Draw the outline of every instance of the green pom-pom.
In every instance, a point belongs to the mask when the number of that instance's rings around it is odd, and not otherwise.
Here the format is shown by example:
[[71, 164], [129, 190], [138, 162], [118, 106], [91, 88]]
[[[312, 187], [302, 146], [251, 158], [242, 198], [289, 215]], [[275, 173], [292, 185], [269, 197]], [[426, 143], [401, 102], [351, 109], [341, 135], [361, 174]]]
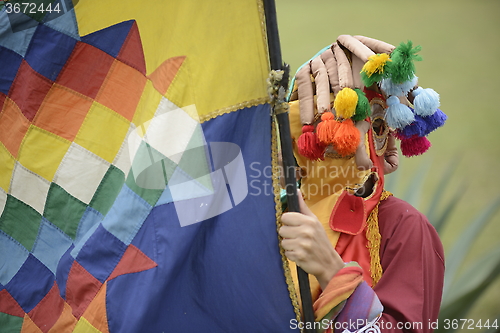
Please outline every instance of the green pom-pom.
[[421, 46], [412, 47], [414, 46], [411, 40], [406, 43], [402, 42], [399, 46], [395, 48], [391, 55], [391, 62], [386, 63], [386, 72], [391, 79], [395, 83], [402, 83], [411, 80], [415, 74], [415, 66], [413, 62], [423, 60], [417, 53], [421, 50]]
[[357, 93], [358, 97], [358, 102], [356, 106], [355, 115], [351, 118], [355, 121], [358, 121], [363, 120], [370, 116], [371, 113], [370, 104], [365, 94], [359, 89], [357, 88], [353, 90]]
[[363, 82], [364, 86], [369, 87], [371, 87], [373, 84], [378, 82], [384, 78], [384, 73], [374, 73], [370, 76], [369, 76], [365, 73], [367, 72], [361, 71], [360, 75]]

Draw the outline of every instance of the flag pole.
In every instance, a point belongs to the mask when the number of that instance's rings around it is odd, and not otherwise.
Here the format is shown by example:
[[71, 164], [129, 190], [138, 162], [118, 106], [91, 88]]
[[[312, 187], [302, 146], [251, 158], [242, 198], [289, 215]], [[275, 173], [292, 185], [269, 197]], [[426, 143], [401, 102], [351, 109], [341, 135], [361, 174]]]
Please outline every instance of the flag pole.
[[[278, 123], [285, 180], [285, 187], [287, 195], [288, 210], [292, 212], [300, 212], [297, 194], [296, 176], [295, 169], [295, 160], [293, 154], [290, 127], [288, 112], [276, 112], [276, 118]], [[287, 91], [288, 86], [289, 70], [288, 66], [282, 62], [281, 50], [277, 22], [276, 9], [274, 0], [263, 0], [269, 53], [271, 70], [286, 70], [280, 85]], [[314, 314], [308, 274], [304, 270], [297, 266], [297, 272], [302, 306], [303, 318], [305, 323], [309, 322], [312, 324], [304, 325], [304, 333], [313, 333]]]

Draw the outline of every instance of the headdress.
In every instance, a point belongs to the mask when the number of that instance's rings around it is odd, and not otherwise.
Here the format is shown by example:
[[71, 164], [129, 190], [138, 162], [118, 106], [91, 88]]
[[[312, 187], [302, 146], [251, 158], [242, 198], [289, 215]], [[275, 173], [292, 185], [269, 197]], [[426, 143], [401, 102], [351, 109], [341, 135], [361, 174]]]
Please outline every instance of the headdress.
[[[379, 97], [386, 106], [383, 119], [401, 142], [402, 154], [408, 157], [423, 154], [430, 146], [427, 135], [445, 123], [446, 116], [439, 108], [440, 104], [439, 95], [432, 89], [419, 87], [414, 62], [422, 59], [418, 54], [420, 46], [414, 47], [412, 42], [402, 43], [397, 47], [371, 38], [360, 36], [340, 35], [334, 44], [324, 49], [299, 69], [292, 84], [293, 89], [289, 97], [292, 102], [295, 98], [300, 100], [300, 113], [303, 134], [297, 139], [298, 153], [312, 160], [323, 159], [326, 146], [332, 145], [336, 152], [344, 157], [354, 154], [360, 143], [360, 136], [354, 129], [355, 122], [367, 119], [370, 115], [370, 106], [367, 96], [372, 98]], [[316, 127], [312, 126], [319, 116], [321, 120]]]

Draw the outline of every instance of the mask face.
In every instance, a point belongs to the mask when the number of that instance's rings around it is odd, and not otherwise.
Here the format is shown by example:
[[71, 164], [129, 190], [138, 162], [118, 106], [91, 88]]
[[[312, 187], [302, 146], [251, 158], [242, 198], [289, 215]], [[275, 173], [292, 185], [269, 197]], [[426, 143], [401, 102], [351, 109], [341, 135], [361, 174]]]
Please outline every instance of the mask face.
[[[363, 184], [373, 172], [370, 168], [359, 166], [355, 154], [344, 156], [339, 155], [331, 145], [326, 146], [323, 160], [312, 160], [300, 155], [297, 151], [297, 146], [295, 143], [294, 146], [297, 163], [300, 169], [301, 183], [301, 190], [306, 199], [311, 202], [316, 202], [334, 194], [342, 192], [346, 188], [353, 192], [360, 188]], [[301, 133], [301, 128], [299, 112], [299, 101], [290, 102], [290, 113], [289, 113], [292, 136], [295, 142], [298, 137]], [[368, 138], [368, 134], [362, 135], [363, 145], [363, 153], [369, 160]], [[315, 127], [320, 120], [318, 117], [315, 122]]]

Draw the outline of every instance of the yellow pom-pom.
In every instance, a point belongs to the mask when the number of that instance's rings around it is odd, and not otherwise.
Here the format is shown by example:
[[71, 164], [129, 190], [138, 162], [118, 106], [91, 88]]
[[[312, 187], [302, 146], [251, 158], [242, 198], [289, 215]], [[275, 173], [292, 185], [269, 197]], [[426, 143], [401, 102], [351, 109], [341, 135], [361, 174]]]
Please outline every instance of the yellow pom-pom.
[[379, 74], [383, 73], [386, 62], [391, 60], [389, 55], [385, 53], [381, 53], [383, 54], [376, 54], [369, 57], [367, 62], [363, 65], [362, 71], [365, 72], [368, 77], [372, 76], [375, 73], [379, 73]]
[[351, 118], [355, 113], [358, 100], [358, 95], [353, 89], [346, 87], [341, 90], [337, 95], [334, 102], [334, 106], [337, 116], [342, 117], [340, 118], [346, 119]]

